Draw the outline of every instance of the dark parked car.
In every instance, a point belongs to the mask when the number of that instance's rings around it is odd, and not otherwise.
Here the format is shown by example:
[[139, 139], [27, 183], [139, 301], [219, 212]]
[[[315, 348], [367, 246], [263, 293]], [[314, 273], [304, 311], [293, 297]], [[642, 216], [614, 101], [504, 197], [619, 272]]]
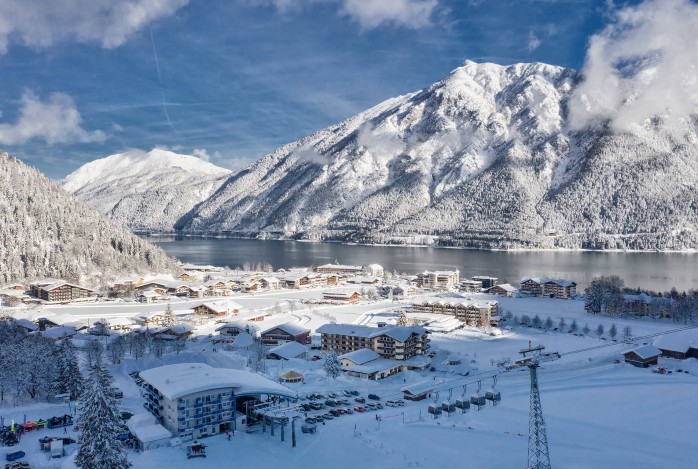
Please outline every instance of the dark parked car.
[[355, 401], [360, 403], [364, 403], [366, 402], [365, 398], [361, 397], [357, 397], [356, 396]]
[[368, 394], [368, 398], [374, 400], [380, 400], [380, 397], [378, 395], [374, 394]]
[[9, 461], [15, 461], [24, 457], [27, 454], [23, 451], [15, 451], [17, 452], [12, 452], [7, 454], [6, 456], [6, 460]]

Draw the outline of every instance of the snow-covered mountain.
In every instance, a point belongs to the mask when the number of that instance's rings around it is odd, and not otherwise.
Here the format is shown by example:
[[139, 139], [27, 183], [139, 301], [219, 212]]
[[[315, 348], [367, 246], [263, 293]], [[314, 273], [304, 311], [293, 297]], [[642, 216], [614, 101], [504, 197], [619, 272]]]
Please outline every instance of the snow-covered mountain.
[[137, 237], [121, 224], [111, 220], [83, 202], [74, 198], [34, 169], [28, 167], [6, 153], [0, 152], [0, 284], [13, 281], [34, 280], [43, 277], [57, 277], [73, 281], [90, 280], [90, 285], [100, 285], [99, 281], [131, 273], [175, 273], [178, 269], [175, 261], [166, 256], [162, 250]]
[[602, 124], [595, 130], [571, 131], [567, 119], [567, 102], [580, 76], [573, 70], [537, 63], [505, 66], [467, 62], [444, 79], [425, 90], [389, 100], [358, 115], [277, 150], [235, 174], [217, 192], [181, 220], [176, 227], [182, 231], [224, 233], [241, 236], [307, 238], [389, 243], [438, 243], [444, 245], [495, 247], [682, 249], [698, 247], [698, 189], [696, 119], [687, 123], [683, 137], [676, 137], [656, 119], [631, 133], [614, 133]]
[[134, 231], [151, 231], [164, 232], [173, 230], [174, 223], [217, 190], [230, 175], [230, 171], [214, 165], [194, 156], [183, 155], [160, 149], [155, 149], [149, 152], [131, 151], [114, 155], [87, 163], [66, 177], [62, 184], [63, 188], [109, 216], [127, 225]]

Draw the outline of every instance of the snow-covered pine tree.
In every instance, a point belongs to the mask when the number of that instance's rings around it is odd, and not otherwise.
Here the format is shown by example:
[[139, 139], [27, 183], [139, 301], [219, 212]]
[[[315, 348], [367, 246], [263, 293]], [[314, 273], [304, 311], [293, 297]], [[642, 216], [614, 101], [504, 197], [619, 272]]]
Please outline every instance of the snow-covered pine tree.
[[615, 324], [614, 322], [609, 330], [609, 334], [612, 340], [615, 340], [615, 336], [616, 337], [618, 332]]
[[163, 327], [171, 327], [175, 325], [176, 324], [176, 320], [172, 309], [170, 304], [168, 303], [165, 310], [162, 322]]
[[88, 380], [81, 398], [81, 408], [79, 418], [81, 429], [81, 435], [75, 460], [76, 465], [82, 469], [123, 468], [131, 467], [124, 449], [117, 437], [123, 430], [115, 398], [110, 392], [112, 378], [100, 359], [91, 365]]
[[548, 331], [552, 329], [554, 325], [553, 321], [551, 317], [547, 317], [546, 321], [545, 322], [545, 327], [546, 331]]
[[596, 333], [599, 338], [601, 338], [601, 336], [603, 336], [605, 330], [603, 325], [601, 324], [599, 324], [596, 330]]
[[109, 344], [108, 348], [109, 356], [113, 364], [117, 364], [121, 362], [121, 361], [125, 355], [127, 346], [126, 341], [123, 335], [119, 335]]
[[71, 339], [66, 338], [61, 341], [59, 351], [58, 389], [60, 393], [69, 393], [71, 400], [77, 399], [83, 391], [83, 378], [80, 371], [78, 359], [75, 347]]
[[578, 325], [576, 319], [573, 319], [573, 321], [570, 326], [570, 332], [572, 333], [576, 333], [578, 330]]
[[405, 311], [401, 311], [396, 323], [399, 326], [407, 326], [409, 325], [409, 321], [406, 315]]
[[336, 379], [340, 375], [341, 371], [341, 364], [338, 357], [337, 352], [333, 349], [325, 354], [325, 358], [323, 368], [328, 378]]
[[589, 323], [585, 323], [585, 325], [582, 331], [585, 334], [583, 335], [588, 335], [591, 329], [590, 328], [588, 324]]

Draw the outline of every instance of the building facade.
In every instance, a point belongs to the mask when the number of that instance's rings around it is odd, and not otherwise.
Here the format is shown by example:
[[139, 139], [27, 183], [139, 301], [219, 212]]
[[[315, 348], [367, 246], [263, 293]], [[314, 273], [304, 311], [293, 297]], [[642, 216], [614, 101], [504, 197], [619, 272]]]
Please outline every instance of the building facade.
[[498, 315], [499, 305], [498, 301], [490, 301], [451, 298], [431, 298], [418, 301], [412, 303], [412, 313], [441, 314], [450, 315], [471, 326], [480, 327], [488, 327], [492, 317]]
[[395, 326], [375, 327], [346, 324], [326, 324], [317, 329], [321, 336], [321, 346], [323, 351], [335, 350], [339, 354], [344, 354], [361, 349], [369, 349], [374, 351], [382, 358], [400, 360], [408, 359], [417, 355], [423, 355], [427, 353], [430, 345], [430, 341], [427, 330], [419, 326]]

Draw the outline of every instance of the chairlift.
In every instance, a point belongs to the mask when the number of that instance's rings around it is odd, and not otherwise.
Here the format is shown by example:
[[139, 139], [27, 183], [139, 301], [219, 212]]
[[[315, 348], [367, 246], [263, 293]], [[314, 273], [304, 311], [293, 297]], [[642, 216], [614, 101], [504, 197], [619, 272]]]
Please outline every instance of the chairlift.
[[466, 398], [467, 386], [468, 385], [463, 385], [463, 392], [460, 399], [456, 399], [455, 407], [460, 409], [464, 413], [468, 410], [470, 409], [470, 401]]
[[477, 381], [478, 384], [478, 388], [476, 392], [471, 396], [470, 401], [472, 405], [477, 406], [478, 410], [479, 410], [486, 405], [485, 397], [480, 395], [481, 387], [481, 381]]
[[491, 401], [493, 406], [496, 406], [501, 399], [501, 393], [495, 389], [497, 382], [497, 377], [495, 374], [493, 377], [493, 384], [491, 388], [486, 391], [485, 395], [485, 399]]

